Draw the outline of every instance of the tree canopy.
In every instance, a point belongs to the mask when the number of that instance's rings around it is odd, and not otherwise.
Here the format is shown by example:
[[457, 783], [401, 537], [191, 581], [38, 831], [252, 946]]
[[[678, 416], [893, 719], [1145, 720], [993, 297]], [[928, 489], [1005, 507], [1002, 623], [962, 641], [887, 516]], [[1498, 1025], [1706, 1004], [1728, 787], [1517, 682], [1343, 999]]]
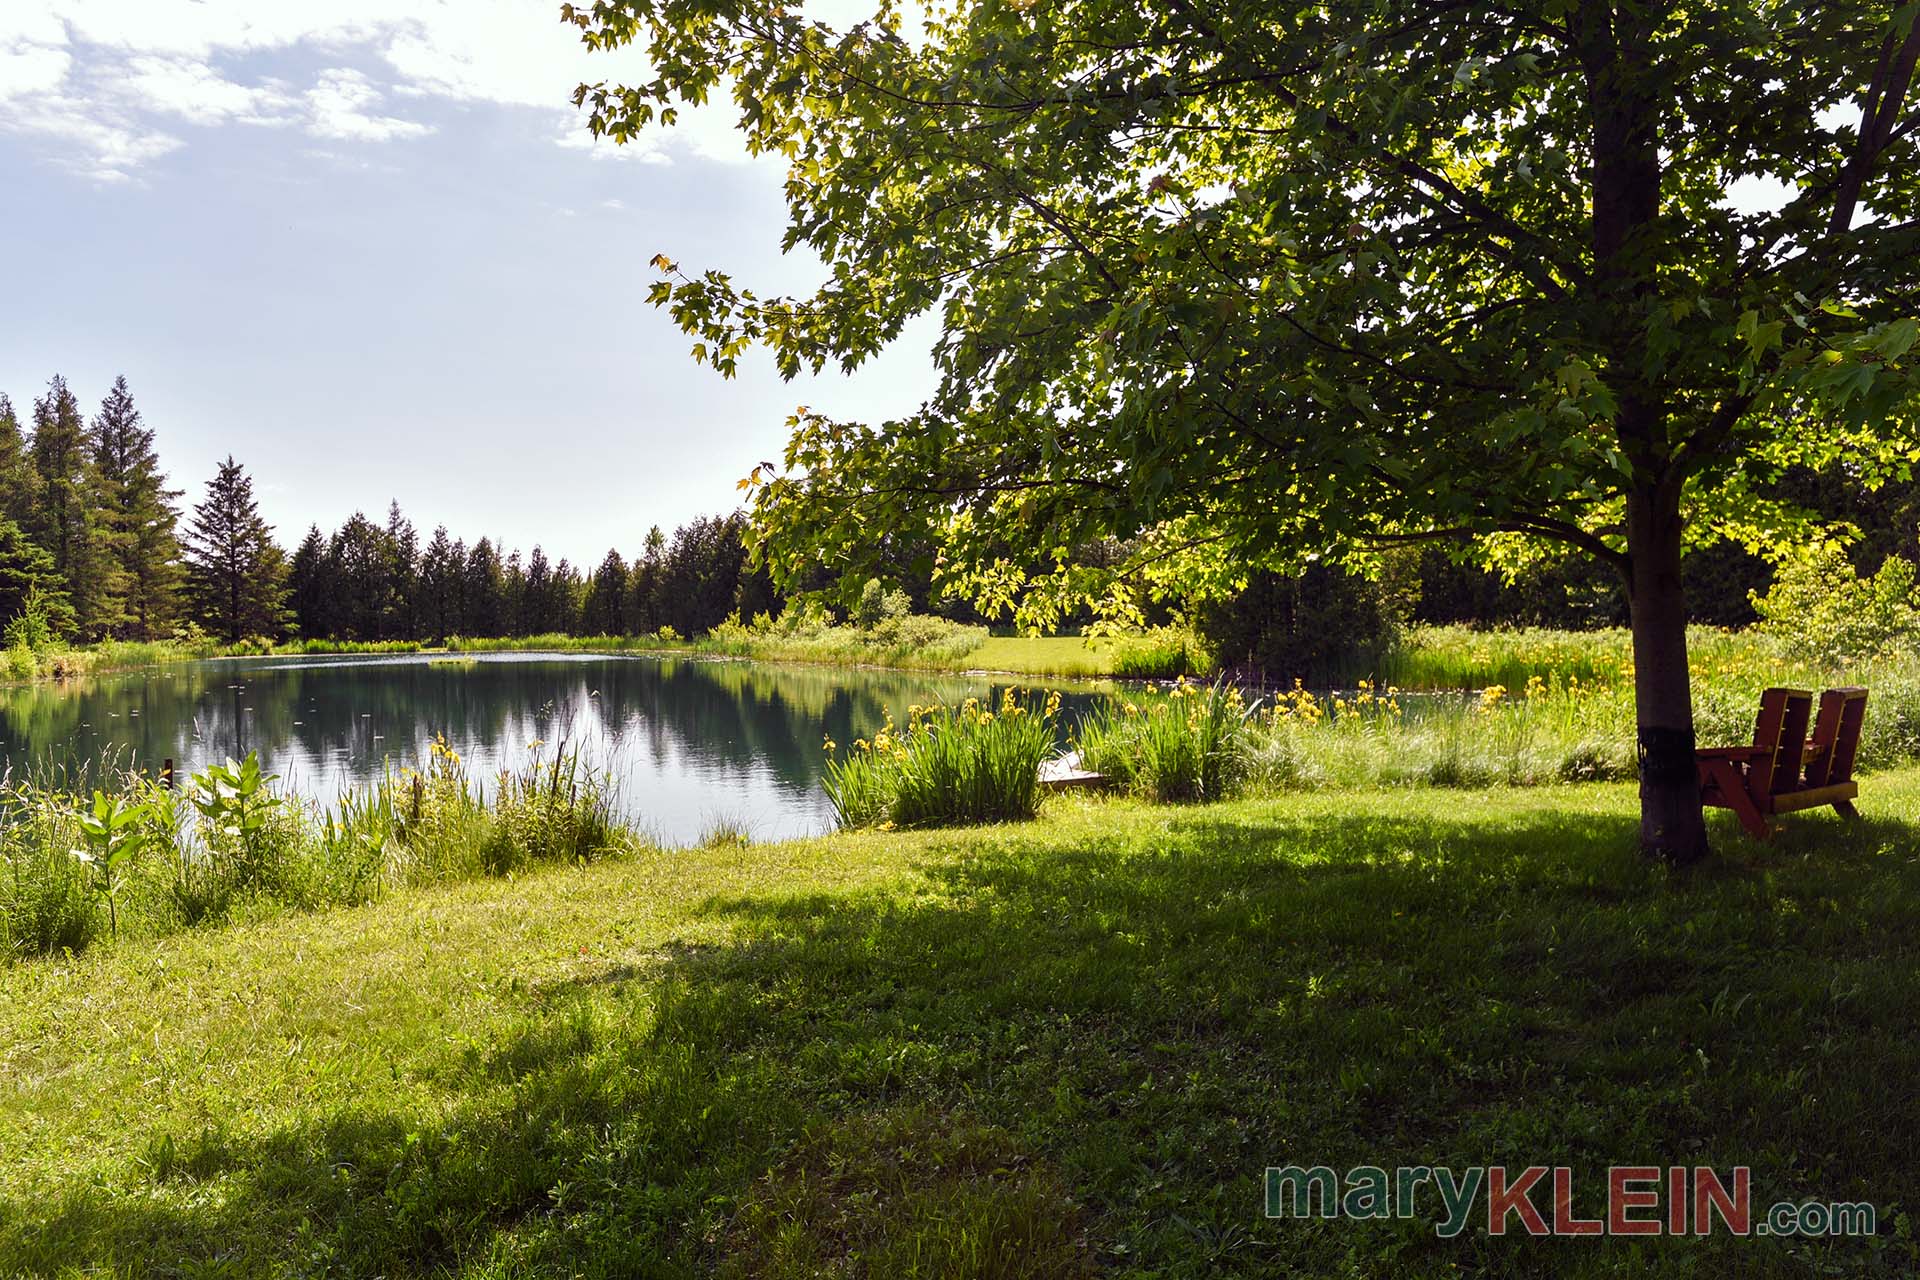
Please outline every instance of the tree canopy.
[[[1634, 612], [1648, 846], [1683, 857], [1704, 849], [1693, 774], [1679, 558], [1684, 543], [1726, 536], [1772, 546], [1798, 526], [1765, 481], [1787, 464], [1845, 461], [1870, 483], [1910, 467], [1920, 186], [1908, 92], [1920, 43], [1913, 5], [1513, 0], [1502, 5], [1365, 0], [1299, 5], [1183, 0], [1145, 7], [1106, 0], [988, 0], [937, 8], [916, 32], [893, 6], [842, 32], [772, 0], [603, 0], [561, 8], [594, 49], [643, 44], [653, 70], [643, 83], [580, 87], [593, 132], [623, 141], [718, 92], [731, 92], [747, 147], [787, 160], [788, 246], [818, 255], [825, 281], [806, 296], [763, 296], [717, 269], [683, 268], [662, 256], [653, 296], [694, 339], [693, 356], [729, 375], [750, 346], [766, 347], [783, 373], [860, 365], [923, 313], [938, 313], [937, 388], [915, 412], [875, 425], [798, 411], [784, 458], [749, 475], [767, 562], [790, 581], [818, 561], [857, 565], [886, 531], [933, 538], [947, 584], [1038, 622], [1080, 597], [1123, 612], [1141, 589], [1208, 593], [1259, 568], [1365, 555], [1396, 540], [1445, 539], [1510, 562], [1545, 541], [1573, 546], [1619, 569]], [[1101, 534], [1133, 539], [1134, 554], [1108, 571], [1072, 564], [1069, 548]], [[1055, 571], [1031, 575], [1009, 548], [1049, 552]]]

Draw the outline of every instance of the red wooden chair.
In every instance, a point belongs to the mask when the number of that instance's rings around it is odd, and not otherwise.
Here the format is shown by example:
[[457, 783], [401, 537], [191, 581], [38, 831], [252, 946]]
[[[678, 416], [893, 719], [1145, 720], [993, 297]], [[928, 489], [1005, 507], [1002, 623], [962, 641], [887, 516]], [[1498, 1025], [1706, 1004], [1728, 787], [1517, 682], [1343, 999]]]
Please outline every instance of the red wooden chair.
[[1859, 792], [1853, 777], [1868, 690], [1857, 687], [1831, 689], [1822, 694], [1811, 740], [1807, 738], [1813, 695], [1807, 691], [1772, 687], [1762, 694], [1753, 746], [1701, 749], [1696, 754], [1703, 804], [1732, 809], [1747, 832], [1757, 839], [1770, 839], [1774, 815], [1829, 805], [1845, 816], [1858, 816], [1851, 801]]

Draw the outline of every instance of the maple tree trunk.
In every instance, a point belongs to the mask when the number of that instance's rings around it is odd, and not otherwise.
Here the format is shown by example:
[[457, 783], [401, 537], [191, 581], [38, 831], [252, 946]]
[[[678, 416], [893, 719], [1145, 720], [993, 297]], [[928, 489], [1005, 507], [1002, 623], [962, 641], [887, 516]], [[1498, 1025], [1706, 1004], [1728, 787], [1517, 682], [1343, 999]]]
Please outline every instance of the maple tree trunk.
[[1629, 597], [1634, 664], [1641, 809], [1642, 852], [1680, 866], [1700, 861], [1709, 851], [1694, 758], [1695, 745], [1686, 636], [1687, 612], [1680, 574], [1682, 522], [1676, 485], [1637, 486], [1628, 497]]

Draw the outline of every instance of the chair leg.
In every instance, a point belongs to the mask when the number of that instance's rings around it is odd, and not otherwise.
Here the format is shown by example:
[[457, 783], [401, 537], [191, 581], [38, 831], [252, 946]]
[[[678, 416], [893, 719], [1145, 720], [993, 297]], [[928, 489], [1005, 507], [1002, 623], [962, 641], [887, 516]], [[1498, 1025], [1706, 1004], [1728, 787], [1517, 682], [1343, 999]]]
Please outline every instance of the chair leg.
[[1858, 820], [1860, 815], [1852, 800], [1837, 800], [1832, 806], [1841, 817], [1851, 820]]
[[1739, 800], [1733, 807], [1735, 813], [1748, 835], [1756, 840], [1764, 842], [1770, 841], [1774, 833], [1774, 828], [1768, 819], [1745, 793], [1741, 793]]
[[1708, 779], [1729, 808], [1733, 811], [1747, 833], [1756, 840], [1768, 841], [1773, 833], [1771, 825], [1748, 790], [1746, 777], [1729, 762], [1721, 760], [1704, 762], [1703, 767]]

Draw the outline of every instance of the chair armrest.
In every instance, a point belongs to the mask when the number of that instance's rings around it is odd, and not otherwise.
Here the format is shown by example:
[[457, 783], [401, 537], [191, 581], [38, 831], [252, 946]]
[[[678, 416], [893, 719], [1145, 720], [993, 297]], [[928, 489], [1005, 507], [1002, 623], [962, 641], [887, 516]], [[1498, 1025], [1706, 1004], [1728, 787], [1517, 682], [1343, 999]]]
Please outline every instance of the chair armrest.
[[1696, 749], [1696, 759], [1723, 759], [1736, 761], [1756, 759], [1774, 754], [1774, 749], [1754, 746], [1711, 748]]

